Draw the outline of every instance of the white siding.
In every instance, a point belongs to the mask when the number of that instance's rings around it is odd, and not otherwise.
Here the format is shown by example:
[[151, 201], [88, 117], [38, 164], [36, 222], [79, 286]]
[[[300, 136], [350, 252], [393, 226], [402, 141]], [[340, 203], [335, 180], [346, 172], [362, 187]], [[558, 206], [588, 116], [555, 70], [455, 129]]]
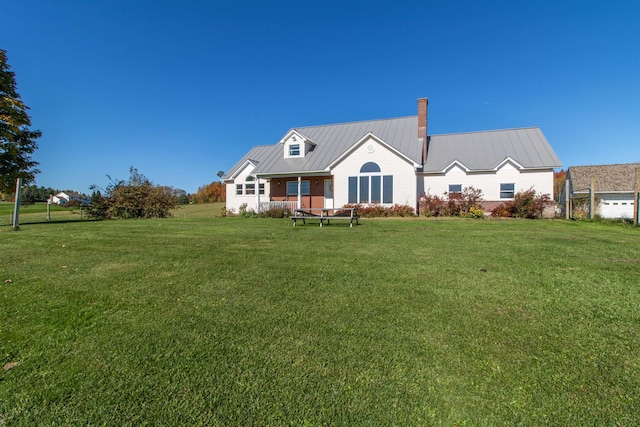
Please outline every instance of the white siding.
[[634, 208], [634, 200], [633, 193], [624, 194], [606, 193], [597, 193], [596, 196], [600, 203], [596, 212], [604, 218], [633, 218]]
[[348, 177], [353, 176], [360, 176], [360, 169], [366, 162], [373, 162], [379, 165], [382, 175], [393, 175], [393, 204], [408, 205], [416, 209], [417, 193], [417, 181], [414, 166], [407, 161], [370, 136], [348, 156], [332, 169], [332, 174], [334, 178], [334, 206], [342, 206], [348, 203]]
[[515, 192], [526, 190], [532, 187], [538, 193], [547, 194], [552, 198], [553, 192], [553, 171], [522, 172], [509, 163], [505, 163], [501, 168], [494, 173], [468, 173], [457, 166], [452, 167], [445, 175], [426, 175], [424, 179], [424, 192], [428, 194], [440, 196], [448, 192], [449, 184], [458, 184], [462, 185], [463, 189], [470, 186], [482, 190], [483, 198], [487, 201], [500, 201], [500, 183], [515, 183]]
[[[261, 202], [268, 201], [270, 191], [269, 184], [266, 180], [262, 179], [254, 181], [247, 181], [247, 179], [255, 168], [249, 162], [236, 176], [233, 183], [226, 183], [226, 209], [232, 210], [236, 213], [238, 213], [240, 205], [247, 203], [247, 210], [257, 210], [258, 202], [259, 183], [265, 185], [265, 195], [259, 195], [259, 199]], [[251, 195], [244, 194], [246, 183], [255, 184], [255, 194]], [[243, 195], [237, 195], [236, 193], [236, 185], [243, 185]]]

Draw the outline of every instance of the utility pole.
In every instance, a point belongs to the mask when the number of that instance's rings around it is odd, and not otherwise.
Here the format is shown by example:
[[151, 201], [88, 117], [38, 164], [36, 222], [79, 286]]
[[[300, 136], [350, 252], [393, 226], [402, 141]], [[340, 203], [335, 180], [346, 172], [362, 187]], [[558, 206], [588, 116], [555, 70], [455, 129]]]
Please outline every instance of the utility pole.
[[17, 178], [16, 183], [15, 202], [14, 209], [14, 213], [12, 222], [13, 230], [18, 230], [19, 226], [19, 215], [20, 201], [20, 197], [22, 182], [22, 178]]

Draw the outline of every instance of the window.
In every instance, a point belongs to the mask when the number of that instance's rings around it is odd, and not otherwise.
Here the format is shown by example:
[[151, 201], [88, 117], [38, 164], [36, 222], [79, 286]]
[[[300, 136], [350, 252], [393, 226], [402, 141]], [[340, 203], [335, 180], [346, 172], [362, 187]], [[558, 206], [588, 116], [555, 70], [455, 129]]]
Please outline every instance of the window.
[[289, 156], [300, 156], [300, 144], [291, 144], [289, 147]]
[[449, 195], [454, 194], [460, 194], [462, 191], [462, 185], [460, 184], [450, 184], [449, 187]]
[[348, 177], [348, 203], [354, 204], [357, 203], [381, 203], [389, 204], [393, 203], [393, 176], [389, 175], [382, 175], [379, 165], [373, 162], [367, 162], [360, 169], [360, 176], [356, 176]]
[[287, 188], [286, 195], [288, 196], [297, 195], [297, 191], [298, 187], [297, 185], [297, 181], [288, 181], [287, 184]]
[[391, 175], [385, 175], [387, 176], [383, 176], [383, 203], [385, 203], [389, 204], [393, 203], [393, 176]]
[[236, 195], [243, 195], [243, 185], [241, 184], [236, 184]]
[[370, 177], [370, 185], [371, 203], [381, 203], [381, 176], [376, 175]]
[[379, 165], [373, 162], [367, 162], [361, 167], [360, 172], [361, 173], [366, 173], [381, 172]]
[[[298, 181], [287, 181], [287, 196], [298, 196]], [[307, 181], [301, 181], [300, 191], [301, 195], [310, 195], [310, 181], [306, 180]]]
[[513, 198], [514, 196], [515, 188], [515, 184], [513, 183], [501, 183], [500, 186], [500, 198], [502, 199]]
[[265, 185], [264, 183], [260, 183], [259, 186], [258, 190], [260, 195], [264, 195], [265, 193]]
[[310, 195], [310, 181], [306, 180], [308, 181], [301, 181], [301, 195]]
[[255, 184], [251, 183], [253, 184], [245, 184], [245, 194], [248, 195], [254, 195], [255, 193]]
[[357, 182], [358, 178], [356, 177], [349, 177], [348, 180], [348, 203], [353, 204], [359, 203], [358, 202], [358, 195]]

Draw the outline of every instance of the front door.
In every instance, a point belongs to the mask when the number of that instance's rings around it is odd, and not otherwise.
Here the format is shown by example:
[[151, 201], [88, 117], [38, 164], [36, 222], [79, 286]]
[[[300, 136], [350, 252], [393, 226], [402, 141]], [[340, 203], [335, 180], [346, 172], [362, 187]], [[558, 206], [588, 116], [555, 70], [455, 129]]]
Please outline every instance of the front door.
[[324, 207], [330, 209], [334, 208], [333, 193], [333, 180], [331, 179], [325, 179], [324, 182]]

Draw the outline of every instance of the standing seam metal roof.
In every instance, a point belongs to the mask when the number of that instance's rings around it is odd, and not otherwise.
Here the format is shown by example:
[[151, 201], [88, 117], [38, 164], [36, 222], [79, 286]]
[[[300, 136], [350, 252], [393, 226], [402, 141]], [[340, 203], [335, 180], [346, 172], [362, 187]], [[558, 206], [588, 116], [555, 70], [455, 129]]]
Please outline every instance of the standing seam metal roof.
[[428, 156], [424, 171], [429, 172], [441, 172], [453, 162], [457, 161], [471, 170], [493, 170], [506, 159], [510, 158], [526, 168], [556, 168], [561, 166], [561, 162], [538, 127], [526, 128], [439, 135], [430, 136]]

